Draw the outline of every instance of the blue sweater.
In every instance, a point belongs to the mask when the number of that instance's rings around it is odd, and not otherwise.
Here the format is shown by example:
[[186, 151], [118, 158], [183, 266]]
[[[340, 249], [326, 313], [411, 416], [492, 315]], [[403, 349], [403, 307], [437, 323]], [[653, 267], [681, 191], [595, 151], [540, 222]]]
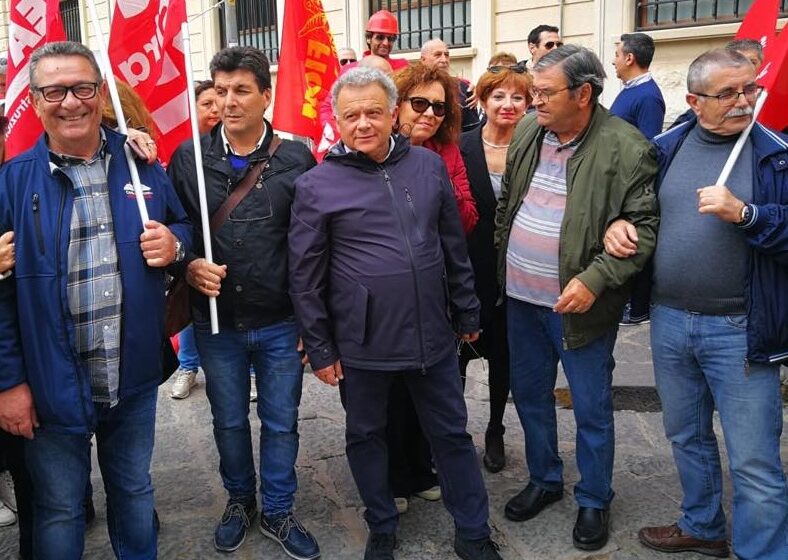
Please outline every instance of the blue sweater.
[[635, 86], [621, 90], [610, 108], [610, 112], [628, 122], [640, 130], [649, 141], [662, 132], [665, 110], [665, 103], [657, 83], [652, 79]]

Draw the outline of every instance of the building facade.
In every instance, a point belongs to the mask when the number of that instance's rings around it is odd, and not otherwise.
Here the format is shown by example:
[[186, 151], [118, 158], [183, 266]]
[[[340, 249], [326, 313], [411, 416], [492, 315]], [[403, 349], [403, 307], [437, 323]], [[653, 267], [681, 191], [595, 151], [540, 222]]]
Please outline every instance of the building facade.
[[[601, 101], [608, 106], [621, 88], [611, 64], [617, 41], [622, 33], [645, 31], [655, 39], [658, 49], [651, 69], [664, 94], [667, 106], [666, 123], [685, 110], [685, 82], [687, 66], [692, 59], [705, 50], [723, 45], [734, 36], [740, 21], [754, 0], [322, 0], [338, 48], [349, 45], [359, 53], [365, 49], [363, 28], [368, 15], [382, 8], [389, 9], [398, 16], [401, 31], [396, 56], [417, 60], [421, 43], [432, 37], [440, 37], [451, 46], [453, 72], [472, 81], [483, 72], [490, 56], [497, 51], [509, 51], [521, 59], [529, 58], [526, 38], [529, 30], [541, 23], [559, 26], [564, 41], [580, 44], [594, 50], [605, 64], [610, 75]], [[196, 78], [206, 78], [210, 57], [236, 35], [240, 44], [257, 46], [265, 51], [273, 63], [272, 71], [275, 81], [285, 0], [225, 0], [236, 11], [235, 25], [228, 30], [224, 9], [216, 0], [187, 0], [190, 25], [192, 58]], [[84, 42], [93, 49], [97, 48], [86, 4], [83, 0], [62, 0], [61, 9], [69, 38]], [[7, 27], [9, 0], [0, 0], [0, 49], [7, 49]], [[115, 0], [96, 0], [102, 27], [107, 33]], [[780, 27], [788, 21], [788, 0], [782, 0]]]

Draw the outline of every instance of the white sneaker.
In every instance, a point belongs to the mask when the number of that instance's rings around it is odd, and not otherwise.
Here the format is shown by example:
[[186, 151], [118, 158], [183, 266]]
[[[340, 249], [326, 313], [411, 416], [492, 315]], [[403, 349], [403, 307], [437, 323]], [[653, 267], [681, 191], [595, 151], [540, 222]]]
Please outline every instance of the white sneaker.
[[177, 399], [184, 399], [189, 396], [191, 388], [196, 385], [196, 378], [197, 372], [181, 369], [179, 368], [176, 372], [176, 378], [172, 385], [171, 392], [171, 397]]
[[8, 526], [12, 525], [16, 523], [16, 517], [15, 513], [8, 508], [2, 503], [0, 501], [0, 527]]
[[425, 500], [432, 501], [436, 501], [441, 499], [441, 490], [439, 486], [435, 486], [429, 489], [416, 493], [415, 495]]
[[395, 505], [399, 514], [403, 514], [407, 512], [409, 508], [409, 503], [407, 498], [403, 497], [395, 497], [394, 502], [395, 500]]
[[258, 398], [255, 375], [251, 375], [250, 394], [250, 402], [256, 402]]
[[13, 480], [9, 471], [5, 469], [5, 471], [0, 472], [0, 502], [4, 503], [11, 511], [15, 512], [17, 511], [16, 496], [14, 490], [14, 485]]

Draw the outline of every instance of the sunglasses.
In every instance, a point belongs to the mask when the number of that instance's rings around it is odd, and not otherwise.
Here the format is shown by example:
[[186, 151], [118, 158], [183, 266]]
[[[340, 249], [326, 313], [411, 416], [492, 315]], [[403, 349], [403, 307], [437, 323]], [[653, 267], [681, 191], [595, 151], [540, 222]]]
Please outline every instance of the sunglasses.
[[521, 61], [514, 65], [493, 65], [488, 67], [486, 71], [496, 74], [506, 70], [521, 74], [527, 72], [526, 61]]
[[345, 59], [340, 59], [339, 62], [341, 66], [343, 66], [347, 64], [352, 62], [356, 62], [357, 60], [353, 58], [349, 58]]
[[564, 43], [560, 41], [549, 41], [545, 43], [544, 42], [544, 47], [551, 50], [551, 49], [563, 46]]
[[422, 97], [414, 97], [407, 98], [413, 110], [418, 113], [422, 113], [426, 112], [428, 108], [432, 107], [433, 113], [436, 117], [445, 117], [447, 106], [445, 102], [431, 102], [427, 99]]
[[396, 35], [391, 35], [376, 33], [371, 37], [375, 40], [381, 42], [388, 40], [388, 42], [393, 43], [397, 41], [398, 36]]

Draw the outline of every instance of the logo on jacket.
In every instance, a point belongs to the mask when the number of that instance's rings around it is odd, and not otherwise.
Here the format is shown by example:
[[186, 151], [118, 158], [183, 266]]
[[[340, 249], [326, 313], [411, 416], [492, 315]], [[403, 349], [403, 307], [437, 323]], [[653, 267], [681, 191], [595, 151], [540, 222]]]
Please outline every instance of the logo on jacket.
[[[127, 183], [124, 187], [124, 191], [127, 198], [132, 200], [136, 199], [133, 186], [131, 183]], [[149, 200], [153, 199], [153, 192], [151, 188], [143, 184], [142, 183], [141, 187], [144, 199]]]

